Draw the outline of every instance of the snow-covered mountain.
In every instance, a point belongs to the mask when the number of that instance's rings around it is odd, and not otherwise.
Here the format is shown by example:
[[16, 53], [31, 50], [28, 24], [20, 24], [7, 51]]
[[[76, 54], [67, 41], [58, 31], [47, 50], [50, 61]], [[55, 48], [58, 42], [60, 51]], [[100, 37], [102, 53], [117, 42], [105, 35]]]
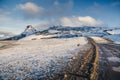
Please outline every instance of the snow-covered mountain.
[[18, 35], [4, 39], [5, 40], [18, 40], [23, 38], [27, 36], [29, 36], [33, 34], [36, 34], [37, 30], [33, 27], [30, 25], [28, 25], [22, 33]]
[[[64, 38], [79, 37], [85, 36], [89, 36], [93, 37], [91, 36], [105, 37], [110, 39], [114, 41], [116, 41], [113, 39], [120, 40], [118, 39], [120, 36], [119, 36], [120, 34], [120, 28], [115, 28], [99, 27], [92, 27], [86, 26], [82, 27], [78, 27], [62, 26], [54, 26], [47, 28], [49, 29], [42, 30], [35, 28], [30, 25], [28, 25], [24, 31], [20, 34], [16, 36], [8, 38], [5, 39], [8, 40], [18, 40], [31, 35], [46, 35], [48, 39], [49, 38]], [[46, 38], [45, 36], [44, 38]], [[113, 38], [114, 37], [116, 38]]]
[[48, 28], [48, 29], [41, 32], [41, 34], [47, 34], [48, 35], [52, 34], [56, 34], [58, 35], [53, 37], [56, 38], [69, 38], [73, 37], [88, 36], [99, 36], [110, 35], [108, 33], [103, 30], [106, 30], [102, 27], [91, 27], [87, 26], [81, 27], [74, 27], [64, 26], [66, 27], [62, 26], [55, 26]]
[[55, 35], [56, 33], [56, 36], [52, 36], [52, 38], [69, 38], [73, 37], [88, 36], [101, 36], [108, 35], [108, 33], [106, 32], [104, 32], [104, 28], [102, 27], [91, 27], [87, 26], [81, 27], [77, 27], [63, 26], [54, 26], [50, 27], [47, 29], [41, 31], [40, 29], [37, 29], [29, 25], [28, 25], [24, 31], [25, 32], [23, 32], [19, 35], [9, 38], [6, 39], [9, 40], [18, 40], [23, 38], [27, 36], [34, 35], [32, 34], [41, 35]]

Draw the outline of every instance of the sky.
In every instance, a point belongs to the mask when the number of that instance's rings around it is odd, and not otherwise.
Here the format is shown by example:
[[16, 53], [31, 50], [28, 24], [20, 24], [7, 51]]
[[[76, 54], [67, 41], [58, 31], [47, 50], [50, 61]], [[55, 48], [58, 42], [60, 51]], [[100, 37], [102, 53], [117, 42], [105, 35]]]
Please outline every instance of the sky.
[[27, 25], [31, 25], [34, 27], [38, 27], [42, 29], [47, 28], [45, 27], [56, 25], [71, 26], [75, 27], [90, 26], [101, 26], [116, 27], [120, 26], [120, 0], [0, 0], [0, 30], [3, 31], [7, 31], [12, 32], [17, 34], [22, 32], [24, 30]]

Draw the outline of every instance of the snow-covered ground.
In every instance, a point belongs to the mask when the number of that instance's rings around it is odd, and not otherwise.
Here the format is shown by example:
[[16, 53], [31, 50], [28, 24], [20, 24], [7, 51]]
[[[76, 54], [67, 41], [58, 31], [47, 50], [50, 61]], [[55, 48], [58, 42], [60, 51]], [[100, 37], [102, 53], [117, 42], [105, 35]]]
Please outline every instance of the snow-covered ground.
[[107, 40], [101, 37], [90, 37], [94, 40], [95, 40], [96, 43], [109, 43]]
[[25, 40], [40, 40], [42, 38], [49, 38], [54, 36], [58, 36], [56, 35], [38, 35], [34, 34], [36, 35], [31, 35], [21, 39], [18, 41]]
[[[32, 78], [37, 79], [41, 77], [43, 77], [47, 74], [53, 72], [60, 71], [58, 70], [62, 69], [62, 61], [66, 62], [71, 60], [71, 57], [75, 56], [78, 52], [88, 48], [87, 43], [88, 43], [87, 39], [83, 37], [77, 38], [58, 39], [43, 39], [31, 40], [31, 38], [32, 37], [27, 37], [26, 39], [17, 41], [15, 44], [17, 44], [17, 45], [6, 49], [0, 50], [0, 78], [7, 79], [13, 79], [13, 78], [17, 80], [26, 79], [30, 79]], [[35, 37], [35, 34], [32, 38], [40, 38], [40, 36]], [[79, 44], [80, 46], [77, 45]]]
[[113, 67], [112, 69], [117, 72], [120, 72], [120, 66], [118, 67]]

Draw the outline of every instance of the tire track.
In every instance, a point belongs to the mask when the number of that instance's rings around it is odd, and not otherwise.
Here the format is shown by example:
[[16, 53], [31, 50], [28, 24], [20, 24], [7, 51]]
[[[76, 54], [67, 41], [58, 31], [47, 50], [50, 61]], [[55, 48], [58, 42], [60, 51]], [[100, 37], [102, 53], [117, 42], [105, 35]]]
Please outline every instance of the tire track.
[[[120, 66], [120, 62], [115, 62], [115, 60], [111, 61], [107, 58], [114, 58], [114, 59], [118, 58], [119, 60], [120, 56], [120, 50], [114, 47], [116, 47], [115, 43], [113, 47], [113, 45], [111, 46], [108, 44], [100, 44], [98, 45], [99, 49], [99, 53], [100, 57], [99, 62], [100, 60], [99, 69], [99, 80], [120, 80], [120, 72], [115, 71], [114, 72], [113, 67], [119, 67]], [[119, 47], [120, 47], [120, 46], [116, 46]]]

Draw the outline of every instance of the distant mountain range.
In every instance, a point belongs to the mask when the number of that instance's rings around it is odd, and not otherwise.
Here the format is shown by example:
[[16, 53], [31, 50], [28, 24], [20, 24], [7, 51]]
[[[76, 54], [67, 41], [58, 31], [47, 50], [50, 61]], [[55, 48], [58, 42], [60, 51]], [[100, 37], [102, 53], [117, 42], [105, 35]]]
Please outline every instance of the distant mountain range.
[[40, 31], [42, 30], [36, 29], [30, 25], [29, 24], [26, 28], [21, 34], [11, 37], [7, 38], [9, 37], [4, 38], [4, 40], [18, 40], [23, 38], [27, 36], [34, 35], [32, 34], [41, 35], [54, 35], [56, 36], [50, 38], [69, 38], [73, 37], [88, 36], [97, 36], [102, 37], [110, 35], [113, 35], [109, 33], [109, 31], [116, 30], [116, 29], [120, 29], [120, 28], [116, 28], [112, 29], [105, 27], [91, 27], [87, 26], [81, 27], [77, 27], [63, 26], [54, 26], [50, 27], [47, 29]]
[[10, 32], [0, 31], [0, 40], [4, 39], [15, 36], [16, 35]]

